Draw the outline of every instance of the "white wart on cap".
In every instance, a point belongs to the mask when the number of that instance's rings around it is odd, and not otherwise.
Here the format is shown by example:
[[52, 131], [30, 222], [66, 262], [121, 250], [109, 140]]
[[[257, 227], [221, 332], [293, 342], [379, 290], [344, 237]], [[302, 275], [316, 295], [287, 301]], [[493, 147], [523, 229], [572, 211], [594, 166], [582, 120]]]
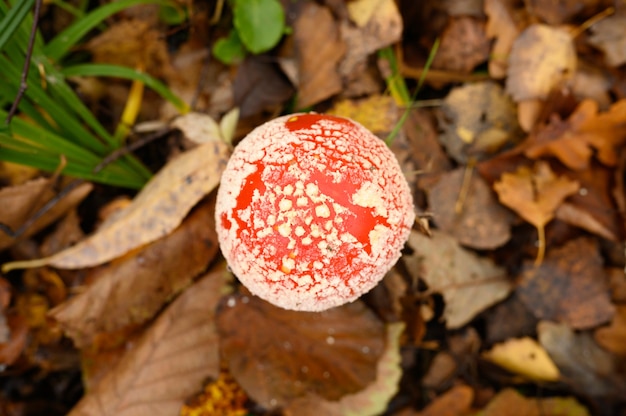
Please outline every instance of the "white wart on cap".
[[216, 217], [217, 231], [222, 252], [233, 272], [252, 293], [282, 308], [306, 311], [319, 311], [351, 302], [374, 287], [399, 258], [415, 218], [410, 190], [394, 155], [382, 141], [358, 123], [345, 118], [310, 113], [284, 116], [259, 126], [237, 145], [223, 174], [217, 197]]

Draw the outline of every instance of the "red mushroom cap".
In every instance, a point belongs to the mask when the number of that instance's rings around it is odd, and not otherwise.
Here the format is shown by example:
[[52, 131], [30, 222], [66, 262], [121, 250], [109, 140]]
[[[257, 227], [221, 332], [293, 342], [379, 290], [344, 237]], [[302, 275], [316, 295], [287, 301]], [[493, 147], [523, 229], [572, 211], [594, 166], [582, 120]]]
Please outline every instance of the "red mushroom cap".
[[352, 301], [374, 287], [397, 261], [415, 218], [410, 190], [394, 155], [382, 141], [358, 123], [345, 118], [311, 113], [283, 116], [259, 126], [237, 145], [223, 174], [217, 197], [216, 217], [217, 231], [222, 252], [234, 273], [251, 292], [275, 305], [288, 309], [308, 311], [320, 311]]

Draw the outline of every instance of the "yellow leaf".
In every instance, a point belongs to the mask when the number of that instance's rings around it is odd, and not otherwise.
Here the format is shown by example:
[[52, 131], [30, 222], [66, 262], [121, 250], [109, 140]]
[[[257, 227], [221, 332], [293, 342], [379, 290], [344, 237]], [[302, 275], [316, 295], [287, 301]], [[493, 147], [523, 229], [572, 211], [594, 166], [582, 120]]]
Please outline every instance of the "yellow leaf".
[[547, 353], [538, 342], [528, 337], [518, 339], [511, 339], [503, 343], [495, 345], [492, 349], [483, 353], [484, 358], [502, 367], [511, 372], [533, 380], [544, 381], [558, 381], [560, 373], [558, 369]]

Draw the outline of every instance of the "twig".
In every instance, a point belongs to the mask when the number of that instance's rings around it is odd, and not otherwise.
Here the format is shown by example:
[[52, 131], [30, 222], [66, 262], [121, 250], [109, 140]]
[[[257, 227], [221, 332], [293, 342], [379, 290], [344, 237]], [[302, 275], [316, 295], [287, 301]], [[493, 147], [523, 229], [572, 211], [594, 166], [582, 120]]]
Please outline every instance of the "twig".
[[17, 111], [18, 106], [22, 99], [28, 86], [27, 81], [28, 74], [32, 58], [32, 54], [38, 23], [42, 0], [36, 0], [33, 15], [33, 22], [29, 39], [28, 47], [26, 53], [25, 60], [21, 76], [19, 90], [7, 115], [5, 122], [8, 126]]

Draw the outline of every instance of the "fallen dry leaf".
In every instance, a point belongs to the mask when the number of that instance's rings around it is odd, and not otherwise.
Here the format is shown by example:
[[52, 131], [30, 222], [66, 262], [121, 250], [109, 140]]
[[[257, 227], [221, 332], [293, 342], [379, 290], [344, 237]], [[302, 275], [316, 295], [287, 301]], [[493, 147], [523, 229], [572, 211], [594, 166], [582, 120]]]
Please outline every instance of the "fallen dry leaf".
[[443, 316], [446, 321], [446, 327], [453, 329], [463, 326], [485, 309], [503, 299], [510, 293], [512, 285], [507, 278], [506, 271], [488, 259], [479, 257], [473, 253], [461, 247], [455, 239], [441, 232], [433, 231], [432, 239], [414, 231], [409, 236], [409, 246], [415, 250], [415, 255], [405, 256], [405, 261], [411, 273], [415, 274], [415, 279], [422, 278], [426, 283], [430, 291], [442, 294], [445, 302], [445, 307]]
[[596, 241], [589, 238], [580, 238], [569, 241], [561, 247], [550, 251], [545, 260], [539, 267], [527, 265], [523, 272], [516, 292], [529, 310], [538, 318], [562, 322], [575, 329], [588, 329], [607, 322], [614, 316], [615, 309], [610, 299], [608, 281], [602, 265], [603, 261]]
[[577, 57], [571, 34], [566, 30], [541, 24], [533, 24], [523, 31], [513, 44], [509, 58], [508, 76], [506, 82], [506, 89], [515, 101], [534, 99], [545, 99], [553, 88], [570, 79], [575, 73], [577, 62]]
[[99, 333], [118, 331], [127, 326], [142, 324], [153, 317], [162, 307], [166, 301], [188, 286], [197, 275], [203, 271], [219, 249], [215, 232], [213, 201], [208, 201], [199, 205], [193, 212], [174, 232], [91, 273], [92, 284], [79, 294], [51, 311], [49, 315], [58, 321], [66, 334], [73, 339], [76, 346], [84, 347], [93, 343], [94, 336]]
[[409, 114], [403, 127], [412, 154], [411, 159], [419, 171], [424, 173], [421, 175], [416, 175], [415, 179], [408, 177], [409, 181], [416, 180], [422, 185], [423, 182], [428, 182], [434, 172], [436, 174], [448, 171], [451, 167], [451, 163], [447, 155], [438, 141], [439, 134], [435, 119], [431, 112], [423, 109], [413, 109]]
[[497, 342], [502, 342], [510, 338], [535, 335], [536, 329], [537, 319], [520, 299], [518, 293], [513, 293], [511, 296], [491, 309], [491, 313], [486, 316], [486, 343], [491, 344]]
[[588, 42], [604, 51], [606, 61], [609, 66], [616, 67], [626, 63], [626, 33], [623, 31], [626, 26], [626, 14], [620, 13], [603, 19], [592, 26], [590, 30], [593, 33]]
[[142, 190], [128, 207], [101, 226], [97, 232], [74, 246], [47, 258], [30, 261], [8, 263], [3, 266], [4, 271], [17, 267], [34, 267], [49, 265], [54, 267], [71, 269], [95, 266], [118, 257], [136, 248], [154, 241], [168, 234], [179, 225], [191, 208], [202, 198], [218, 185], [222, 171], [226, 164], [229, 150], [227, 145], [221, 142], [208, 142], [184, 153], [167, 164]]
[[497, 193], [501, 203], [515, 211], [525, 220], [537, 228], [539, 236], [538, 238], [539, 248], [535, 264], [540, 264], [543, 259], [545, 251], [545, 225], [554, 218], [556, 210], [567, 197], [577, 192], [580, 184], [563, 176], [557, 177], [552, 171], [547, 162], [536, 162], [533, 172], [525, 166], [521, 166], [515, 173], [504, 173], [498, 182], [494, 183], [494, 189]]
[[599, 328], [594, 332], [595, 339], [600, 346], [613, 353], [622, 356], [626, 356], [626, 305], [621, 305], [616, 307], [616, 313], [611, 322], [610, 326]]
[[305, 2], [299, 15], [294, 24], [294, 44], [298, 70], [298, 85], [297, 108], [304, 108], [324, 100], [340, 92], [342, 88], [342, 81], [337, 69], [340, 61], [346, 50], [346, 46], [341, 39], [339, 28], [329, 9], [314, 2]]
[[538, 333], [539, 341], [559, 368], [563, 380], [585, 395], [594, 397], [610, 396], [623, 397], [623, 393], [626, 389], [626, 380], [618, 375], [617, 369], [621, 361], [597, 345], [589, 332], [576, 333], [566, 324], [562, 324], [546, 321], [541, 321], [538, 326]]
[[161, 32], [151, 27], [147, 22], [136, 19], [118, 21], [111, 25], [107, 30], [90, 40], [86, 47], [93, 55], [93, 62], [121, 65], [133, 68], [142, 68], [155, 77], [162, 77], [168, 75], [172, 70], [167, 49], [166, 41]]
[[217, 323], [220, 335], [221, 351], [230, 371], [249, 396], [266, 408], [272, 409], [286, 405], [296, 398], [313, 393], [329, 400], [338, 400], [346, 395], [360, 391], [372, 383], [376, 377], [376, 365], [384, 350], [385, 332], [383, 323], [359, 301], [318, 313], [289, 311], [274, 306], [256, 297], [241, 295], [235, 295], [224, 299], [219, 310]]
[[391, 96], [385, 95], [372, 95], [367, 98], [360, 100], [342, 100], [335, 104], [330, 110], [325, 113], [329, 114], [349, 118], [360, 123], [369, 130], [375, 134], [386, 134], [392, 131], [398, 121], [400, 114], [399, 109]]
[[229, 277], [222, 269], [206, 275], [182, 294], [162, 313], [141, 338], [103, 378], [94, 390], [86, 394], [71, 412], [69, 416], [170, 416], [178, 413], [185, 399], [198, 390], [207, 377], [217, 378], [219, 374], [218, 334], [215, 327], [214, 312]]
[[457, 416], [466, 414], [470, 411], [474, 396], [474, 390], [470, 387], [466, 385], [458, 385], [434, 399], [426, 408], [419, 412], [412, 412], [399, 415], [401, 416]]
[[394, 0], [380, 0], [375, 3], [376, 7], [370, 14], [370, 18], [364, 26], [356, 26], [347, 21], [340, 21], [341, 37], [346, 46], [345, 54], [339, 65], [339, 72], [346, 85], [360, 77], [367, 66], [369, 57], [378, 50], [400, 41], [402, 35], [403, 25], [402, 17]]
[[543, 398], [525, 397], [513, 389], [507, 388], [498, 393], [483, 410], [479, 415], [482, 416], [500, 416], [513, 414], [522, 416], [590, 416], [590, 412], [575, 399], [570, 397], [559, 397]]
[[578, 171], [572, 171], [566, 172], [567, 176], [580, 184], [579, 192], [572, 195], [557, 208], [555, 218], [612, 241], [621, 241], [624, 234], [624, 224], [623, 219], [612, 195], [612, 177], [614, 171], [607, 167], [593, 163], [589, 169]]
[[574, 170], [581, 170], [589, 168], [591, 159], [594, 154], [599, 161], [607, 166], [615, 166], [618, 161], [616, 149], [626, 141], [626, 98], [613, 104], [607, 112], [600, 113], [598, 103], [590, 99], [586, 99], [580, 103], [572, 115], [564, 122], [554, 116], [548, 125], [530, 137], [526, 144], [525, 153], [529, 158], [537, 158], [548, 155], [555, 156], [568, 167]]
[[529, 0], [526, 4], [530, 11], [542, 20], [551, 25], [557, 25], [567, 23], [575, 17], [580, 15], [599, 6], [601, 2], [600, 0], [561, 0], [557, 2], [545, 2], [541, 0]]
[[[460, 244], [477, 249], [493, 249], [506, 243], [511, 237], [510, 228], [514, 219], [512, 214], [498, 203], [494, 193], [486, 182], [476, 173], [468, 173], [468, 168], [459, 168], [453, 171], [443, 174], [440, 179], [433, 187], [429, 189], [428, 196], [430, 210], [434, 213], [433, 220], [441, 230], [454, 237]], [[469, 180], [466, 184], [465, 178], [467, 174], [471, 175]]]
[[310, 395], [293, 400], [284, 411], [286, 416], [317, 416], [321, 414], [325, 416], [372, 416], [382, 414], [388, 406], [388, 402], [397, 393], [402, 372], [400, 364], [400, 339], [404, 326], [401, 322], [387, 325], [387, 334], [385, 348], [377, 364], [376, 380], [364, 389], [356, 393], [346, 395], [337, 401], [330, 401], [314, 395]]
[[558, 381], [560, 375], [558, 369], [547, 353], [538, 342], [531, 338], [527, 337], [518, 339], [512, 338], [502, 343], [494, 345], [490, 350], [483, 352], [482, 357], [513, 373], [535, 381]]
[[517, 115], [515, 105], [499, 85], [493, 82], [488, 81], [468, 84], [452, 89], [445, 99], [441, 109], [441, 114], [439, 123], [444, 132], [439, 137], [440, 141], [446, 148], [451, 157], [461, 163], [467, 163], [471, 160], [482, 160], [507, 145], [511, 145], [519, 141], [521, 131], [517, 121]]
[[246, 57], [242, 63], [237, 67], [237, 72], [232, 86], [235, 104], [240, 108], [242, 118], [250, 117], [264, 111], [278, 113], [285, 102], [294, 94], [294, 88], [277, 66], [272, 62], [270, 62], [263, 56], [254, 55]]
[[470, 73], [477, 66], [484, 62], [488, 59], [490, 43], [485, 31], [485, 26], [483, 22], [478, 19], [469, 16], [451, 17], [441, 36], [441, 41], [438, 49], [432, 64], [432, 68], [447, 70], [455, 72]]
[[[0, 189], [0, 222], [10, 227], [14, 231], [20, 228], [33, 215], [55, 196], [51, 189], [53, 185], [48, 178], [38, 178], [19, 185], [7, 187]], [[27, 237], [46, 227], [68, 211], [79, 204], [91, 191], [93, 187], [90, 183], [83, 183], [58, 200], [51, 209], [35, 221], [21, 237]], [[0, 230], [0, 251], [12, 245], [15, 239]]]
[[508, 65], [508, 58], [515, 39], [519, 36], [519, 31], [516, 26], [512, 11], [510, 8], [510, 2], [505, 0], [485, 0], [484, 5], [485, 13], [488, 17], [486, 28], [487, 37], [495, 39], [489, 58], [489, 63], [488, 70], [491, 77], [495, 79], [500, 79], [506, 76]]

